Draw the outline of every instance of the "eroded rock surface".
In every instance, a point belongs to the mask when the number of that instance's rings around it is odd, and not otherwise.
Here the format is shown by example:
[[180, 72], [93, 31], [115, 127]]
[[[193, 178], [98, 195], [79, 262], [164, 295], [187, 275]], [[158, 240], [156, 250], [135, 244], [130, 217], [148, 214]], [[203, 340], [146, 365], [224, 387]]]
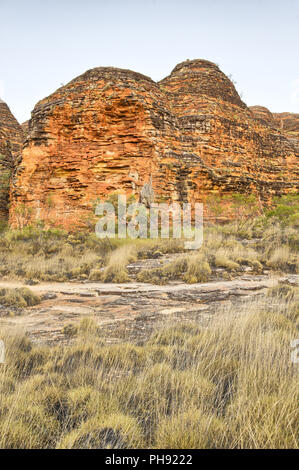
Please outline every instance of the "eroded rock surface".
[[177, 65], [169, 76], [158, 83], [136, 72], [108, 67], [96, 68], [88, 71], [37, 104], [32, 114], [21, 162], [14, 177], [12, 190], [11, 223], [15, 222], [15, 209], [22, 202], [33, 209], [33, 217], [53, 220], [67, 228], [80, 222], [90, 214], [95, 200], [100, 197], [105, 199], [111, 193], [118, 191], [136, 195], [138, 200], [143, 187], [151, 182], [156, 201], [204, 202], [209, 193], [254, 192], [264, 201], [298, 187], [298, 160], [292, 139], [280, 129], [265, 122], [269, 117], [267, 113], [260, 113], [260, 119], [242, 102], [233, 84], [214, 63], [204, 60], [191, 60]]
[[25, 141], [29, 132], [29, 120], [26, 121], [21, 124], [21, 126], [23, 131], [24, 139]]
[[254, 118], [258, 120], [263, 124], [272, 128], [278, 130], [287, 138], [289, 142], [292, 146], [294, 151], [299, 159], [299, 114], [284, 112], [286, 113], [272, 113], [266, 108], [262, 106], [252, 106], [248, 109], [250, 109], [253, 114]]
[[259, 120], [262, 124], [268, 125], [274, 128], [278, 127], [274, 116], [269, 110], [268, 108], [261, 106], [255, 105], [257, 106], [252, 106], [249, 108], [253, 114], [255, 118]]
[[8, 217], [9, 187], [11, 173], [17, 160], [21, 153], [23, 141], [23, 132], [21, 127], [12, 114], [7, 104], [0, 99], [0, 220], [9, 218]]
[[289, 140], [293, 144], [299, 158], [299, 114], [291, 113], [273, 113], [275, 120], [276, 125], [281, 131], [287, 135]]
[[[38, 285], [30, 286], [31, 290], [43, 298], [41, 304], [27, 308], [18, 316], [4, 316], [5, 312], [0, 313], [0, 326], [26, 332], [33, 341], [40, 343], [68, 342], [69, 338], [64, 333], [64, 327], [71, 323], [78, 326], [82, 318], [92, 318], [101, 328], [101, 335], [109, 342], [122, 341], [126, 339], [137, 341], [147, 339], [153, 329], [166, 322], [185, 321], [195, 321], [204, 324], [214, 315], [219, 315], [232, 305], [239, 305], [241, 310], [249, 299], [251, 303], [280, 282], [287, 282], [294, 286], [299, 284], [299, 275], [270, 277], [263, 275], [258, 276], [248, 275], [227, 281], [223, 280], [199, 284], [172, 284], [159, 286], [134, 282], [129, 284], [111, 284], [70, 282], [66, 283], [42, 283]], [[0, 287], [22, 287], [21, 283], [0, 281]]]

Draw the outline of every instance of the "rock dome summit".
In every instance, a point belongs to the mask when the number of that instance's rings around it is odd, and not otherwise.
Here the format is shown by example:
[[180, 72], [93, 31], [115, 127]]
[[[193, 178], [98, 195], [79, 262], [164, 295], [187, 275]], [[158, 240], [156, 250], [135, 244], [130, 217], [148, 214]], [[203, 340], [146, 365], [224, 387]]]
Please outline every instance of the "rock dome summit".
[[[256, 194], [262, 203], [271, 200], [272, 196], [298, 189], [298, 116], [287, 113], [275, 114], [260, 106], [247, 107], [238, 94], [232, 81], [212, 62], [205, 60], [188, 60], [177, 65], [169, 75], [158, 83], [139, 73], [112, 67], [100, 67], [89, 70], [37, 103], [28, 124], [23, 125], [26, 140], [21, 151], [23, 130], [11, 116], [9, 122], [1, 116], [1, 139], [4, 156], [7, 143], [19, 157], [15, 161], [10, 190], [10, 221], [15, 224], [15, 209], [21, 205], [29, 207], [34, 219], [48, 217], [67, 228], [76, 224], [89, 213], [95, 200], [106, 198], [112, 193], [120, 191], [138, 198], [145, 184], [151, 182], [156, 201], [204, 202], [209, 194], [238, 192]], [[49, 208], [49, 197], [52, 202]]]

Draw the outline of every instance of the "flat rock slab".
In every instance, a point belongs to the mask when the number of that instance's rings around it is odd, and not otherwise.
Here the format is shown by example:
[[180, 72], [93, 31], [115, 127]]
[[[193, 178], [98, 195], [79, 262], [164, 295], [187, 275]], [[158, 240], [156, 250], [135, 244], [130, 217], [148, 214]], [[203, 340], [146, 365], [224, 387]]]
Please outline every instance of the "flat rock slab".
[[[131, 340], [141, 340], [148, 336], [154, 327], [166, 318], [179, 321], [195, 321], [204, 322], [220, 311], [223, 306], [238, 302], [241, 303], [248, 298], [257, 296], [281, 282], [291, 285], [299, 285], [299, 275], [270, 277], [264, 276], [250, 276], [246, 275], [233, 280], [192, 284], [176, 283], [160, 286], [135, 282], [128, 284], [108, 284], [93, 282], [41, 283], [29, 288], [43, 299], [39, 305], [26, 308], [21, 316], [0, 318], [0, 326], [17, 329], [25, 332], [36, 342], [42, 343], [65, 342], [70, 340], [63, 334], [63, 329], [68, 323], [78, 324], [83, 318], [92, 317], [102, 329], [103, 335], [109, 342], [115, 342], [127, 337]], [[22, 282], [8, 282], [2, 281], [0, 287], [24, 287]]]

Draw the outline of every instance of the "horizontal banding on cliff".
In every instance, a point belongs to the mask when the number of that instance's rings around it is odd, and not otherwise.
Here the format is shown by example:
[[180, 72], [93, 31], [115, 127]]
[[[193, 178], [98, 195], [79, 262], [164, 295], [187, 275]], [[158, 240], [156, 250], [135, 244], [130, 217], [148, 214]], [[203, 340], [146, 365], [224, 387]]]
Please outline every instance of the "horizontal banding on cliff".
[[[38, 103], [33, 111], [21, 164], [17, 170], [15, 185], [12, 189], [13, 201], [11, 213], [14, 221], [14, 208], [23, 203], [33, 208], [35, 216], [39, 218], [50, 217], [58, 223], [68, 226], [80, 222], [80, 218], [89, 213], [95, 200], [121, 188], [127, 193], [139, 192], [145, 182], [149, 180], [149, 175], [158, 171], [157, 164], [159, 157], [159, 143], [163, 143], [162, 131], [167, 132], [166, 128], [173, 126], [166, 115], [170, 114], [167, 108], [167, 101], [157, 84], [147, 77], [134, 72], [112, 68], [104, 67], [90, 70]], [[46, 207], [51, 197], [51, 207]]]
[[297, 161], [293, 145], [284, 133], [257, 120], [240, 98], [233, 84], [220, 70], [217, 65], [205, 60], [185, 61], [174, 68], [171, 74], [157, 84], [149, 78], [136, 72], [108, 67], [95, 68], [76, 78], [37, 104], [32, 114], [22, 156], [13, 181], [10, 217], [12, 224], [16, 224], [16, 210], [20, 203], [31, 209], [33, 218], [51, 220], [68, 228], [80, 223], [91, 214], [93, 204], [97, 198], [105, 199], [110, 194], [117, 191], [135, 195], [137, 200], [144, 186], [151, 180], [156, 200], [181, 201], [204, 201], [209, 192], [255, 192], [265, 199], [298, 186]]
[[[225, 102], [238, 106], [242, 108], [246, 108], [246, 106], [241, 100], [231, 80], [221, 71], [217, 65], [212, 62], [205, 60], [190, 60], [178, 64], [173, 70], [170, 75], [159, 83], [169, 92], [175, 95], [179, 94], [184, 97], [188, 96], [192, 96], [192, 108], [198, 111], [202, 105], [207, 105], [214, 101]], [[182, 108], [185, 114], [190, 110]], [[179, 104], [174, 97], [175, 105]]]
[[265, 107], [256, 105], [257, 106], [252, 106], [249, 108], [253, 114], [254, 117], [259, 120], [264, 124], [269, 125], [275, 127], [275, 122], [273, 114]]
[[9, 192], [9, 187], [11, 175], [16, 162], [21, 153], [23, 138], [23, 132], [21, 127], [12, 114], [6, 103], [0, 99], [0, 220], [7, 220], [8, 216]]
[[284, 112], [286, 113], [273, 113], [274, 118], [276, 127], [280, 129], [284, 134], [286, 134], [289, 140], [293, 145], [296, 153], [299, 158], [299, 114]]

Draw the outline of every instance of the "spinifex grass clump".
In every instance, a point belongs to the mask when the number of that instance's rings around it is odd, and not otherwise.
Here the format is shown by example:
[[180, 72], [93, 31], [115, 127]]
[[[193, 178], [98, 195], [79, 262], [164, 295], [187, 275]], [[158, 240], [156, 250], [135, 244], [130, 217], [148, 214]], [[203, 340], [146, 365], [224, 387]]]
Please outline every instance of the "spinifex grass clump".
[[0, 288], [0, 305], [2, 305], [21, 308], [35, 305], [40, 303], [40, 297], [32, 292], [29, 288]]
[[291, 362], [291, 342], [298, 337], [298, 319], [299, 289], [282, 284], [255, 300], [246, 300], [241, 308], [225, 307], [204, 326], [197, 324], [167, 324], [154, 332], [150, 338], [141, 345], [126, 343], [107, 345], [101, 335], [101, 330], [93, 319], [84, 319], [74, 333], [72, 343], [68, 346], [47, 347], [34, 345], [25, 337], [17, 333], [0, 332], [0, 337], [4, 339], [6, 351], [6, 362], [0, 365], [0, 448], [282, 448], [298, 448], [298, 364]]
[[[174, 280], [184, 281], [188, 283], [205, 282], [218, 276], [230, 278], [248, 270], [254, 273], [261, 273], [265, 270], [279, 272], [299, 273], [298, 195], [291, 195], [276, 199], [272, 209], [259, 216], [251, 209], [255, 199], [236, 195], [231, 200], [236, 220], [223, 225], [208, 223], [204, 224], [204, 243], [197, 251], [184, 250], [184, 239], [165, 239], [98, 239], [94, 233], [84, 232], [69, 233], [57, 228], [44, 229], [41, 225], [26, 226], [18, 230], [7, 230], [0, 233], [0, 277], [7, 279], [19, 279], [49, 281], [87, 280], [105, 282], [127, 282], [131, 280], [127, 270], [127, 265], [137, 259], [162, 259], [161, 267], [142, 270], [138, 276], [138, 281], [162, 284]], [[213, 204], [208, 200], [207, 205], [212, 204], [212, 209], [218, 213], [221, 204]], [[170, 261], [163, 261], [166, 253], [174, 257]]]
[[28, 226], [18, 230], [8, 230], [0, 233], [0, 278], [9, 279], [19, 279], [64, 282], [70, 280], [84, 280], [108, 282], [123, 282], [129, 280], [126, 266], [138, 257], [143, 259], [155, 257], [159, 253], [175, 253], [183, 249], [183, 240], [158, 240], [102, 239], [98, 239], [94, 233], [68, 233], [60, 229], [50, 229], [46, 230], [38, 226]]

